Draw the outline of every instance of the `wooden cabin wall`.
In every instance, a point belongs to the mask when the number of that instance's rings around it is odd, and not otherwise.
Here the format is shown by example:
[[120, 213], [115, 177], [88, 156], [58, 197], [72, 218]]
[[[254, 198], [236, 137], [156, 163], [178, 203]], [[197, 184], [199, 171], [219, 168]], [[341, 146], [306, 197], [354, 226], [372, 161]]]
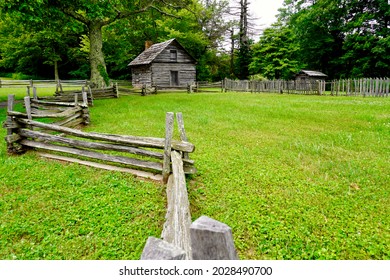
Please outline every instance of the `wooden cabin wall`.
[[179, 86], [184, 87], [195, 82], [196, 80], [196, 70], [195, 65], [191, 64], [175, 63], [152, 63], [152, 83], [159, 86], [164, 87], [168, 87], [172, 86], [170, 83], [171, 75], [171, 71], [177, 71], [179, 80]]
[[135, 87], [141, 87], [144, 85], [149, 86], [149, 88], [152, 84], [152, 73], [151, 69], [149, 65], [145, 65], [147, 66], [141, 66], [133, 67], [132, 70], [132, 85]]

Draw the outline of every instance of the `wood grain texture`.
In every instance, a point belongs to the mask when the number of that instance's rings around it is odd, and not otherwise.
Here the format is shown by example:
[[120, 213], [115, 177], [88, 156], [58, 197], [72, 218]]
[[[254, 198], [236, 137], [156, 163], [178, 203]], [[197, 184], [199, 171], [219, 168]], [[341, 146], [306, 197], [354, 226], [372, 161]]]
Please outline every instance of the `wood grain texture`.
[[171, 155], [172, 161], [172, 174], [169, 178], [167, 186], [167, 197], [168, 203], [166, 216], [166, 220], [162, 234], [162, 239], [172, 244], [176, 247], [183, 249], [186, 253], [187, 259], [191, 259], [191, 247], [190, 232], [191, 218], [186, 182], [181, 155], [176, 151], [172, 151]]

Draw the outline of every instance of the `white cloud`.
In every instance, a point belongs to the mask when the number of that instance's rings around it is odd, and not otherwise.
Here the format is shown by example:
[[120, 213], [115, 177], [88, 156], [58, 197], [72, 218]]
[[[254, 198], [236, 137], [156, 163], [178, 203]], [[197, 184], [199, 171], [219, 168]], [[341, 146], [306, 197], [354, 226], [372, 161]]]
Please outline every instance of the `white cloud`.
[[257, 19], [256, 22], [261, 28], [265, 28], [270, 26], [272, 23], [276, 22], [276, 16], [278, 13], [278, 9], [282, 7], [283, 5], [283, 0], [249, 0], [250, 6], [249, 4], [250, 13], [254, 15]]

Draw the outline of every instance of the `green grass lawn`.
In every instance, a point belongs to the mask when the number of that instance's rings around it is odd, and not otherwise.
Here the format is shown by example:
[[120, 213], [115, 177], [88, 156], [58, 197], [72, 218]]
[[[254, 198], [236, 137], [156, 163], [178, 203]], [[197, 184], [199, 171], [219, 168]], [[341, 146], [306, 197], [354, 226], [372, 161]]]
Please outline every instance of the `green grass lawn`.
[[[229, 225], [232, 229], [240, 259], [390, 259], [390, 197], [389, 193], [390, 171], [390, 98], [376, 98], [230, 93], [165, 93], [143, 97], [133, 95], [107, 100], [96, 100], [91, 110], [91, 125], [83, 130], [144, 136], [164, 137], [165, 113], [169, 111], [183, 113], [187, 135], [197, 148], [192, 156], [199, 173], [187, 179], [193, 221], [203, 214]], [[7, 156], [5, 142], [0, 147], [0, 259], [138, 259], [149, 235], [160, 237], [165, 216], [166, 198], [164, 186], [135, 180], [129, 175], [41, 159], [31, 152], [21, 156]], [[0, 109], [0, 121], [5, 120], [5, 109]], [[4, 128], [0, 134], [2, 139], [5, 135]]]

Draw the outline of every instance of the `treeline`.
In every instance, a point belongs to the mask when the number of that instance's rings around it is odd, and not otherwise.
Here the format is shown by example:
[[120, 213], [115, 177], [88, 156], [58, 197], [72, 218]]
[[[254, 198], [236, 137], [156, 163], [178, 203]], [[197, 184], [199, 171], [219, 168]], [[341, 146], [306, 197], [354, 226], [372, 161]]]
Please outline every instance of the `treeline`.
[[388, 0], [285, 0], [276, 23], [262, 32], [251, 29], [249, 0], [235, 0], [231, 6], [228, 0], [139, 0], [103, 1], [93, 2], [85, 0], [73, 1], [64, 0], [50, 1], [0, 1], [0, 76], [10, 73], [18, 73], [14, 78], [77, 79], [90, 79], [97, 84], [113, 79], [130, 79], [131, 74], [127, 65], [143, 50], [145, 41], [160, 42], [173, 38], [177, 39], [197, 61], [197, 79], [203, 81], [221, 81], [224, 77], [246, 79], [251, 75], [259, 78], [276, 79], [290, 79], [301, 69], [320, 70], [332, 78], [390, 77], [390, 12]]
[[130, 70], [127, 65], [144, 49], [144, 41], [160, 42], [173, 38], [177, 39], [197, 61], [197, 74], [199, 80], [220, 80], [229, 74], [229, 66], [230, 56], [219, 51], [225, 36], [229, 29], [236, 24], [235, 19], [226, 17], [230, 12], [228, 0], [174, 0], [170, 1], [154, 0], [89, 1], [85, 0], [75, 1], [62, 0], [54, 1], [35, 1], [21, 0], [19, 1], [0, 1], [0, 73], [22, 73], [16, 78], [25, 78], [25, 75], [41, 78], [69, 79], [70, 78], [98, 80], [98, 83], [110, 79], [130, 79]]
[[305, 0], [299, 1], [285, 0], [283, 8], [279, 10], [278, 22], [265, 30], [258, 43], [252, 45], [253, 57], [250, 67], [253, 74], [260, 74], [269, 79], [290, 79], [300, 69], [320, 70], [331, 78], [388, 77], [390, 77], [390, 8], [388, 0]]

